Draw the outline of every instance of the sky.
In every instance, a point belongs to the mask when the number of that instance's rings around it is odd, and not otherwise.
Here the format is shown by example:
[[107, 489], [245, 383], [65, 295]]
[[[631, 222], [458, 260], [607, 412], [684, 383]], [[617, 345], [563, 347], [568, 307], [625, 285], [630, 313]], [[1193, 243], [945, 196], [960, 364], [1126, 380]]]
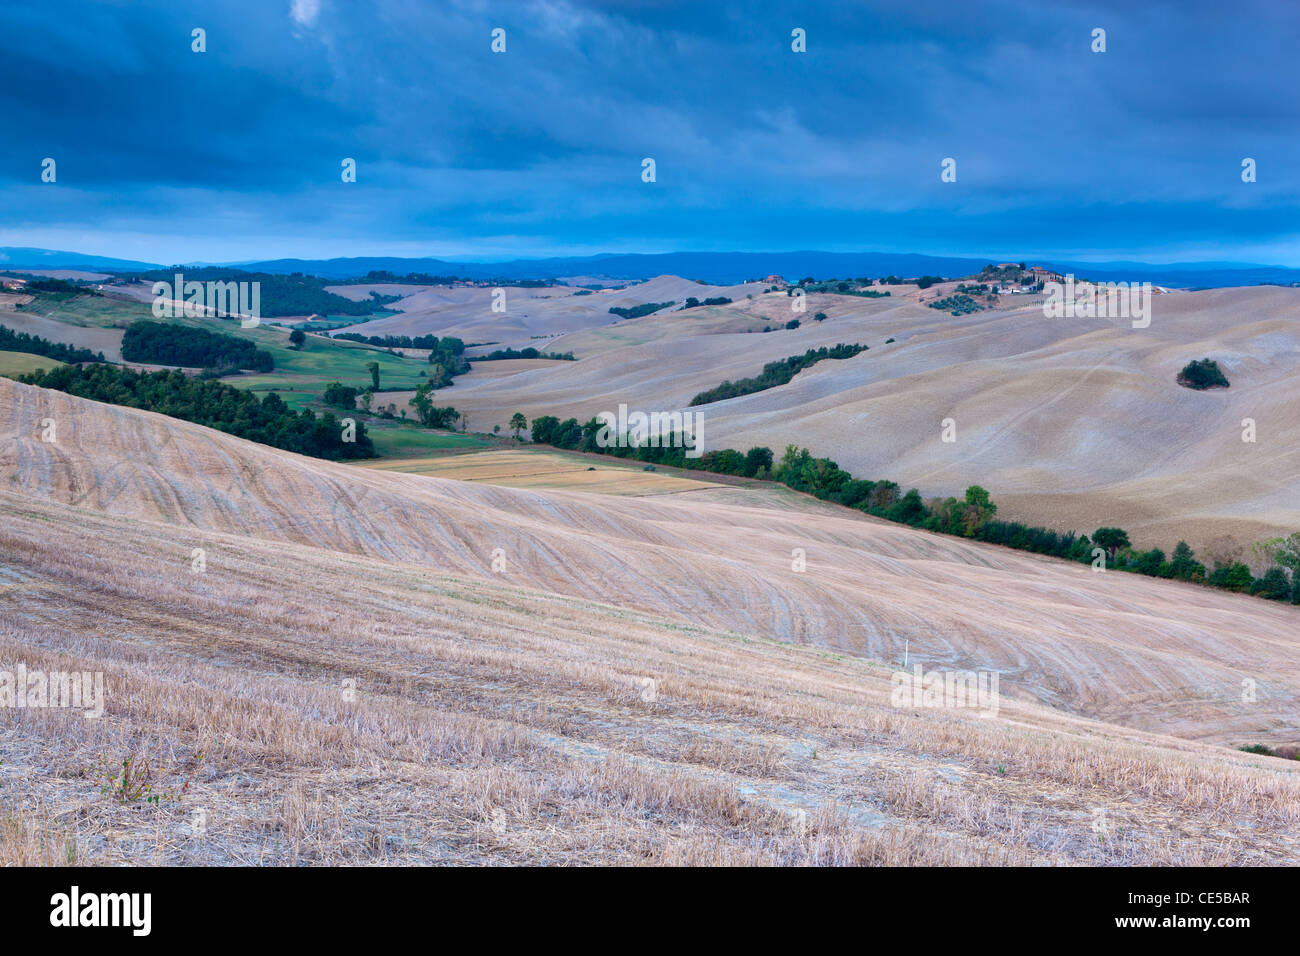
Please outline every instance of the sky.
[[[1300, 2], [993, 0], [986, 2], [497, 2], [386, 0], [224, 0], [218, 3], [5, 1], [0, 6], [0, 245], [41, 247], [165, 263], [373, 255], [490, 259], [613, 252], [829, 250], [910, 252], [1015, 259], [1230, 261], [1300, 266]], [[342, 182], [343, 159], [356, 161], [356, 182]], [[943, 159], [955, 159], [955, 182], [941, 181]], [[1245, 158], [1256, 163], [1256, 182], [1241, 181]], [[505, 52], [492, 52], [494, 29], [505, 30]], [[806, 53], [792, 50], [794, 29], [804, 30]], [[55, 160], [55, 182], [41, 181], [46, 158]], [[655, 182], [643, 182], [644, 159], [654, 159]], [[1105, 52], [1093, 52], [1096, 28], [1105, 29]], [[203, 29], [206, 52], [193, 51], [195, 28]]]

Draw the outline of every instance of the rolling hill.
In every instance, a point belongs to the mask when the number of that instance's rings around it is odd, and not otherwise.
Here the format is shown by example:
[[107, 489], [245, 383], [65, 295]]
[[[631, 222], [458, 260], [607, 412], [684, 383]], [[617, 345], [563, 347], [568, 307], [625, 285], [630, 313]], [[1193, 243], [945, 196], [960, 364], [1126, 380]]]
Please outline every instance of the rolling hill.
[[[925, 534], [762, 488], [699, 489], [649, 498], [509, 488], [341, 465], [293, 456], [171, 419], [0, 380], [6, 432], [0, 464], [0, 655], [29, 665], [105, 671], [109, 692], [103, 721], [51, 709], [6, 720], [7, 862], [84, 859], [106, 862], [622, 861], [655, 862], [1294, 862], [1300, 764], [1220, 746], [1295, 742], [1299, 671], [1294, 609], [1185, 585], [1113, 574]], [[915, 665], [996, 670], [1002, 682], [997, 715], [891, 704], [892, 675], [906, 657]], [[148, 810], [97, 796], [97, 767], [126, 755], [144, 755], [164, 800]], [[57, 422], [57, 441], [39, 439], [43, 419]], [[807, 571], [792, 571], [792, 549], [806, 550]], [[1256, 681], [1255, 700], [1242, 699], [1242, 680]], [[195, 836], [196, 808], [209, 829]]]
[[[1066, 531], [1120, 525], [1138, 541], [1170, 549], [1181, 538], [1200, 548], [1227, 535], [1247, 547], [1261, 537], [1300, 530], [1300, 290], [1264, 287], [1155, 295], [1150, 328], [1134, 329], [1126, 318], [1045, 319], [1037, 298], [1019, 308], [1006, 306], [957, 317], [923, 304], [950, 293], [949, 283], [923, 292], [906, 285], [882, 300], [811, 294], [798, 329], [755, 334], [792, 316], [789, 297], [777, 293], [734, 304], [652, 316], [553, 338], [547, 348], [574, 352], [579, 361], [503, 377], [465, 376], [439, 395], [486, 429], [516, 413], [585, 419], [621, 404], [646, 411], [683, 409], [695, 395], [724, 381], [756, 375], [765, 363], [838, 342], [868, 344], [871, 350], [850, 360], [821, 362], [782, 387], [702, 406], [706, 448], [801, 445], [864, 478], [890, 478], [930, 496], [960, 495], [970, 483], [989, 488], [1005, 516]], [[1192, 392], [1174, 381], [1184, 363], [1205, 356], [1216, 357], [1232, 384], [1228, 390]], [[955, 422], [956, 441], [942, 441], [944, 419]], [[1247, 419], [1255, 422], [1255, 442], [1241, 439]]]

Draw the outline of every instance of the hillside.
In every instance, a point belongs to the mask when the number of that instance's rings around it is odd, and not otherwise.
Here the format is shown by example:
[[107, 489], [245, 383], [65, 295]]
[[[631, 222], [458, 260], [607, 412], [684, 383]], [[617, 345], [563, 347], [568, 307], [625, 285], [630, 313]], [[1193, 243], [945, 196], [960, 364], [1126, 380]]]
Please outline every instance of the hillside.
[[[58, 710], [30, 711], [5, 727], [6, 863], [66, 859], [114, 862], [616, 861], [741, 863], [1279, 862], [1299, 859], [1300, 765], [1213, 745], [1296, 741], [1296, 611], [1214, 591], [1085, 569], [951, 540], [732, 487], [645, 498], [511, 489], [338, 465], [293, 456], [148, 413], [110, 407], [3, 381], [0, 561], [0, 655], [39, 666], [104, 670], [110, 691], [103, 721]], [[997, 716], [889, 706], [890, 677], [905, 643], [915, 664], [998, 668], [1003, 696]], [[94, 765], [146, 753], [163, 801], [144, 811], [98, 796]], [[56, 444], [36, 438], [41, 418], [59, 422]], [[808, 571], [790, 572], [791, 547], [807, 548]], [[1257, 702], [1241, 702], [1242, 677], [1258, 680]], [[506, 571], [491, 572], [494, 547], [505, 549]], [[204, 548], [204, 571], [193, 572], [194, 547]], [[196, 808], [210, 829], [195, 837]]]
[[[1198, 547], [1227, 534], [1247, 547], [1258, 538], [1300, 528], [1300, 290], [1267, 287], [1171, 293], [1154, 297], [1151, 327], [1134, 330], [1127, 319], [1047, 319], [1036, 304], [956, 317], [921, 303], [949, 293], [945, 285], [921, 293], [903, 286], [883, 300], [812, 294], [799, 329], [757, 334], [744, 330], [785, 321], [792, 313], [784, 294], [632, 321], [552, 339], [549, 349], [574, 352], [580, 361], [506, 377], [467, 377], [442, 393], [447, 402], [472, 415], [477, 428], [506, 423], [513, 412], [585, 419], [623, 403], [646, 411], [682, 408], [700, 391], [757, 373], [765, 363], [838, 342], [868, 344], [871, 350], [850, 360], [820, 363], [781, 387], [704, 406], [706, 448], [801, 445], [862, 477], [889, 478], [933, 496], [956, 494], [975, 482], [990, 489], [1006, 517], [1086, 533], [1104, 524], [1121, 525], [1138, 541], [1170, 549], [1181, 537]], [[1175, 377], [1187, 360], [1216, 357], [1232, 384], [1230, 389], [1197, 394], [1177, 385]], [[1256, 442], [1242, 442], [1243, 420], [1256, 422]], [[956, 422], [956, 442], [941, 441], [942, 422]]]
[[[520, 489], [374, 470], [298, 457], [175, 420], [1, 381], [0, 401], [11, 424], [0, 466], [0, 487], [33, 498], [188, 528], [316, 547], [351, 555], [437, 567], [450, 573], [491, 578], [493, 550], [504, 549], [510, 583], [577, 597], [591, 597], [673, 619], [889, 661], [901, 658], [906, 640], [913, 658], [957, 667], [992, 667], [1003, 673], [1007, 691], [1086, 714], [1191, 737], [1229, 742], [1266, 734], [1275, 743], [1300, 742], [1294, 719], [1300, 664], [1294, 659], [1296, 610], [1196, 587], [1111, 573], [921, 532], [836, 509], [792, 509], [781, 497], [741, 499], [720, 489], [645, 498]], [[1244, 676], [1269, 686], [1269, 702], [1241, 706], [1237, 689]], [[47, 417], [59, 423], [57, 444], [40, 442], [38, 423]], [[791, 571], [794, 548], [806, 550], [808, 571]]]
[[704, 285], [675, 276], [661, 276], [621, 289], [606, 289], [579, 296], [572, 287], [524, 288], [505, 287], [505, 313], [492, 311], [494, 289], [485, 287], [422, 287], [379, 285], [331, 286], [329, 291], [359, 299], [374, 290], [382, 294], [407, 294], [404, 298], [390, 307], [402, 314], [352, 326], [347, 331], [370, 335], [411, 335], [431, 333], [457, 336], [470, 343], [483, 342], [518, 348], [533, 346], [550, 352], [553, 336], [606, 326], [619, 320], [608, 311], [612, 307], [628, 307], [668, 301], [678, 308], [690, 295], [701, 299], [718, 296], [742, 300], [750, 293], [760, 293], [763, 287], [755, 284], [726, 287]]

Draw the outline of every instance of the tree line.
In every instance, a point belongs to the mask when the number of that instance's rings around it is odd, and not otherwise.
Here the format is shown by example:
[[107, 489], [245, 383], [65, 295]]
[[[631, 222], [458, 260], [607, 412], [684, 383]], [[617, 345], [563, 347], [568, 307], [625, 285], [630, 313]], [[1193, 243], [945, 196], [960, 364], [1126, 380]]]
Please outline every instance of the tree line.
[[631, 319], [645, 316], [675, 304], [671, 301], [660, 303], [646, 303], [631, 307], [609, 307], [608, 312], [619, 316], [625, 319]]
[[470, 362], [516, 359], [535, 359], [539, 358], [568, 361], [575, 361], [576, 359], [572, 352], [561, 353], [551, 352], [543, 352], [533, 347], [526, 347], [520, 350], [508, 347], [483, 355], [469, 357]]
[[0, 351], [13, 351], [39, 355], [60, 361], [73, 363], [86, 362], [106, 362], [103, 352], [93, 352], [89, 349], [50, 341], [41, 337], [0, 326]]
[[744, 453], [731, 449], [712, 450], [695, 459], [687, 458], [679, 435], [670, 435], [657, 446], [602, 447], [596, 440], [604, 425], [595, 418], [580, 424], [574, 417], [561, 422], [556, 416], [540, 416], [532, 422], [532, 441], [558, 448], [603, 454], [671, 467], [777, 481], [793, 489], [893, 522], [1110, 569], [1188, 582], [1300, 605], [1300, 533], [1259, 542], [1255, 550], [1270, 565], [1263, 575], [1255, 577], [1249, 565], [1234, 557], [1220, 557], [1208, 568], [1185, 541], [1179, 541], [1170, 556], [1158, 548], [1142, 551], [1133, 547], [1125, 530], [1117, 527], [1100, 527], [1090, 536], [997, 519], [997, 507], [987, 490], [975, 484], [967, 488], [963, 497], [925, 500], [915, 487], [905, 493], [894, 481], [856, 479], [831, 459], [813, 457], [807, 449], [789, 445], [778, 462], [768, 447], [757, 446]]
[[733, 382], [729, 380], [714, 388], [697, 394], [689, 404], [689, 408], [757, 392], [789, 383], [797, 373], [827, 359], [847, 359], [869, 349], [867, 345], [841, 343], [829, 348], [809, 349], [805, 353], [765, 364], [760, 375]]
[[281, 449], [315, 457], [336, 460], [376, 457], [373, 443], [362, 422], [355, 422], [349, 430], [330, 412], [318, 417], [308, 409], [294, 413], [274, 391], [259, 400], [253, 393], [219, 381], [188, 376], [179, 370], [142, 373], [114, 365], [97, 364], [85, 366], [66, 366], [21, 376], [18, 381], [100, 402], [153, 411]]

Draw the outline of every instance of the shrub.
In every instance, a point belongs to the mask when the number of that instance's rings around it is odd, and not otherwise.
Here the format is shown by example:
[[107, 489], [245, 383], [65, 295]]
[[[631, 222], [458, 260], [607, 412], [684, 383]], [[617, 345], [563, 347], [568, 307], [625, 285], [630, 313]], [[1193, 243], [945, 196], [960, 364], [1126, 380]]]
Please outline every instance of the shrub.
[[326, 386], [323, 397], [325, 404], [349, 410], [355, 408], [356, 399], [359, 392], [358, 388], [343, 385], [336, 381]]
[[1254, 581], [1250, 588], [1250, 593], [1271, 600], [1285, 601], [1290, 598], [1292, 590], [1291, 582], [1285, 570], [1275, 566], [1268, 569], [1262, 577]]
[[1189, 362], [1182, 370], [1177, 377], [1178, 384], [1196, 390], [1204, 390], [1212, 388], [1229, 388], [1230, 384], [1216, 362], [1208, 358], [1202, 360]]

